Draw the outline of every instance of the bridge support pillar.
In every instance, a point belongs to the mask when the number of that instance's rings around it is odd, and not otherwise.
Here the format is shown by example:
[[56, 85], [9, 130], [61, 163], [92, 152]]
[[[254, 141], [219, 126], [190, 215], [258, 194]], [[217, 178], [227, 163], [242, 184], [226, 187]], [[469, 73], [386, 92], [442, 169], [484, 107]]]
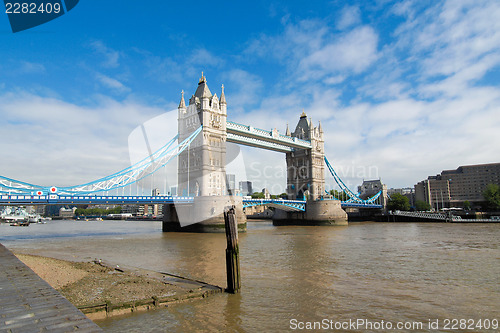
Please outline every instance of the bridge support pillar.
[[348, 225], [347, 214], [342, 208], [340, 200], [308, 200], [306, 203], [306, 212], [289, 212], [277, 209], [273, 217], [273, 225], [308, 225], [315, 226], [320, 225], [343, 226]]
[[194, 202], [189, 204], [174, 204], [164, 205], [163, 231], [166, 232], [205, 232], [209, 233], [220, 232], [225, 232], [224, 208], [230, 206], [235, 206], [236, 219], [237, 219], [239, 232], [246, 232], [246, 216], [243, 212], [242, 198], [233, 196], [198, 196], [194, 198]]

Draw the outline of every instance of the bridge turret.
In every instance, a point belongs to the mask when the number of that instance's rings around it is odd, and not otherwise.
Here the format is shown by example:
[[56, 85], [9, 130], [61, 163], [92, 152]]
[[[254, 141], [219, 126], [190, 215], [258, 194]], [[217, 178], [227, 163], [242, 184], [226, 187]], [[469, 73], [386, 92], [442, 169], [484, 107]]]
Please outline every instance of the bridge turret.
[[316, 199], [321, 197], [324, 193], [325, 186], [324, 165], [324, 145], [323, 132], [320, 126], [316, 127], [313, 126], [312, 119], [308, 119], [307, 114], [303, 111], [295, 130], [290, 136], [311, 142], [311, 149], [296, 149], [292, 152], [286, 154], [287, 168], [287, 194], [290, 199], [300, 199], [309, 193], [311, 199]]
[[186, 110], [186, 106], [184, 98], [184, 90], [182, 90], [181, 93], [181, 99], [179, 104], [178, 109], [181, 110], [185, 111]]
[[220, 100], [220, 107], [222, 113], [227, 114], [227, 105], [224, 90], [224, 86], [222, 83], [221, 91], [222, 89]]

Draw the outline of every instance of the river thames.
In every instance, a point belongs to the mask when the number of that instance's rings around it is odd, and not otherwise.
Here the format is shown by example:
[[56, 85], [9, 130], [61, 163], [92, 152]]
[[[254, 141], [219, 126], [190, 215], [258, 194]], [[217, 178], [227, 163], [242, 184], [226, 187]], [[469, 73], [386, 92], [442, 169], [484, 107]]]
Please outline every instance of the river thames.
[[[217, 331], [238, 332], [301, 331], [313, 327], [335, 331], [365, 332], [378, 331], [453, 332], [495, 331], [493, 324], [498, 323], [500, 303], [500, 224], [392, 223], [352, 223], [346, 227], [275, 227], [268, 221], [248, 222], [248, 231], [240, 234], [240, 259], [242, 279], [242, 292], [235, 295], [222, 294], [173, 305], [168, 308], [97, 321], [106, 332], [174, 332]], [[26, 228], [13, 228], [6, 224], [0, 224], [0, 242], [13, 251], [35, 254], [76, 261], [87, 261], [98, 258], [114, 263], [176, 274], [225, 287], [225, 234], [161, 233], [161, 222], [111, 221], [82, 222], [74, 221], [51, 221], [46, 224], [36, 224]]]

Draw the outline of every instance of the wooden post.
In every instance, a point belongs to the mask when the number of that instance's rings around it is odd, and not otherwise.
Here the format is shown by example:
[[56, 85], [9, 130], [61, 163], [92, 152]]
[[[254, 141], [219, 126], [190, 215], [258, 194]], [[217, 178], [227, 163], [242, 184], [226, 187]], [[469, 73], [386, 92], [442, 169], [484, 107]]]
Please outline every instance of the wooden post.
[[238, 235], [236, 215], [234, 207], [227, 207], [224, 212], [225, 227], [227, 244], [226, 255], [227, 288], [225, 292], [232, 293], [238, 293], [241, 287], [239, 257]]

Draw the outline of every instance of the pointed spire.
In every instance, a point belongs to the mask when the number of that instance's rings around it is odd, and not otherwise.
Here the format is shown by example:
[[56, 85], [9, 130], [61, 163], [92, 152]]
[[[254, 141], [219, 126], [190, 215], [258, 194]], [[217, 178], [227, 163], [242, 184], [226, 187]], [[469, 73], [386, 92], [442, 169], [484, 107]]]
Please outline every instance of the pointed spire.
[[205, 82], [206, 82], [206, 78], [204, 77], [203, 70], [201, 73], [201, 77], [199, 81], [199, 85]]
[[222, 83], [222, 91], [220, 99], [220, 103], [222, 104], [222, 103], [226, 104], [226, 102], [224, 90], [224, 86]]
[[203, 72], [202, 71], [202, 75], [199, 81], [197, 89], [194, 95], [196, 97], [201, 98], [199, 99], [206, 98], [211, 98], [212, 96], [207, 84], [206, 78], [203, 74]]
[[287, 122], [285, 135], [287, 136], [291, 136], [291, 132], [290, 132], [288, 123]]
[[323, 133], [323, 130], [321, 125], [321, 121], [319, 121], [319, 123], [318, 128], [320, 133]]
[[302, 109], [302, 113], [300, 117], [301, 118], [307, 118], [307, 116], [305, 112], [304, 113], [304, 109]]
[[181, 98], [180, 103], [178, 108], [181, 109], [179, 108], [184, 108], [186, 107], [184, 97], [184, 92], [182, 89], [181, 94]]

